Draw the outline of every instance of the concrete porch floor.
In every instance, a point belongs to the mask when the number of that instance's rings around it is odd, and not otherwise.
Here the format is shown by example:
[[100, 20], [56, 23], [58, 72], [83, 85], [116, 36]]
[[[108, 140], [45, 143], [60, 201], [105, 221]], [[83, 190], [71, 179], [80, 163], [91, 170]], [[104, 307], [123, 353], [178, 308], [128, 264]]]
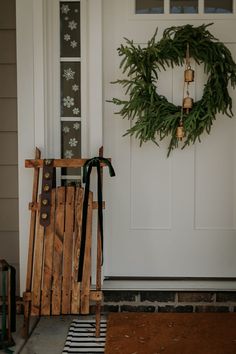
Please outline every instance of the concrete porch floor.
[[[25, 354], [61, 354], [64, 347], [65, 342], [69, 327], [73, 319], [79, 318], [74, 316], [64, 316], [42, 317], [40, 319], [26, 343], [22, 337], [21, 333], [23, 321], [23, 316], [17, 316], [17, 331], [13, 333], [13, 337], [15, 342], [15, 346], [9, 348], [13, 353], [18, 354], [18, 353]], [[0, 353], [6, 353], [6, 351], [1, 351], [0, 349]], [[91, 318], [91, 316], [86, 316], [86, 318]]]

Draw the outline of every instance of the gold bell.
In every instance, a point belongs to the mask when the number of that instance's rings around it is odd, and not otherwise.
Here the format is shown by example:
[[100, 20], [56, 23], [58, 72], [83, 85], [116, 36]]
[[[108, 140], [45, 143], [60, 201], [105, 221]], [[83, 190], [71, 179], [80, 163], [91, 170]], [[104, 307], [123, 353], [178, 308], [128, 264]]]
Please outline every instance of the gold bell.
[[184, 78], [185, 82], [193, 82], [194, 80], [194, 70], [193, 70], [190, 68], [189, 68], [185, 70], [184, 73]]
[[184, 139], [185, 134], [183, 125], [180, 123], [180, 124], [177, 128], [176, 133], [176, 137], [181, 140], [182, 140], [183, 137]]
[[191, 109], [193, 106], [193, 99], [190, 97], [185, 97], [183, 100], [183, 108], [186, 109]]

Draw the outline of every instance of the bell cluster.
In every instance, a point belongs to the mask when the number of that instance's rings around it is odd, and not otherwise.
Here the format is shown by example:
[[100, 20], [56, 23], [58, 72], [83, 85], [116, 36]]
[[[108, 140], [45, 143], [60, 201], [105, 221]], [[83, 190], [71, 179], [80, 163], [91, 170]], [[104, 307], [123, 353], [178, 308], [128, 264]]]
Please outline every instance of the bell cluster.
[[189, 51], [187, 48], [186, 61], [186, 68], [184, 72], [184, 91], [183, 97], [185, 94], [185, 87], [186, 89], [186, 95], [183, 99], [182, 104], [181, 117], [176, 132], [176, 137], [180, 140], [184, 139], [185, 134], [183, 122], [183, 114], [184, 112], [188, 114], [191, 109], [192, 109], [193, 105], [193, 98], [190, 97], [188, 87], [189, 89], [189, 84], [194, 81], [194, 71], [191, 67], [189, 59]]

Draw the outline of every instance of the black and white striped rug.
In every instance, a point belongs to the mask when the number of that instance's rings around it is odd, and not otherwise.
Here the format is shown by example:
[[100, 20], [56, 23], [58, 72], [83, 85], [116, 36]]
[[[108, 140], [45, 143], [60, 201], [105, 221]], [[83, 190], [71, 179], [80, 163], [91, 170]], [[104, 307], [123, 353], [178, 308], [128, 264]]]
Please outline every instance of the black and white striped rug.
[[95, 320], [90, 320], [76, 319], [71, 323], [62, 354], [73, 353], [77, 353], [81, 354], [82, 353], [91, 354], [104, 353], [106, 337], [107, 321], [106, 319], [101, 320], [100, 333], [100, 337], [96, 339], [95, 332], [96, 327], [95, 324]]

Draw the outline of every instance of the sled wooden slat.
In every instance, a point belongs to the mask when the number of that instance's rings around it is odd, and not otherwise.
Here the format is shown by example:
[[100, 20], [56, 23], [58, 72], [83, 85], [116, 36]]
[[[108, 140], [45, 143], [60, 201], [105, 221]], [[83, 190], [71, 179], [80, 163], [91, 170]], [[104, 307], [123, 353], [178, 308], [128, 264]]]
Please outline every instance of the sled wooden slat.
[[[35, 237], [36, 227], [36, 223], [37, 211], [35, 210], [31, 210], [30, 227], [29, 239], [28, 256], [27, 266], [26, 285], [26, 291], [23, 295], [24, 297], [25, 293], [27, 293], [31, 291], [32, 285], [32, 274], [33, 270], [34, 252]], [[29, 330], [29, 318], [31, 310], [31, 300], [26, 300], [25, 303], [24, 310], [24, 314], [23, 337], [27, 337]], [[33, 183], [32, 198], [32, 203], [37, 203], [38, 197], [39, 174], [39, 169], [35, 168], [34, 171]], [[35, 155], [35, 159], [40, 159], [41, 155], [41, 154], [40, 150], [36, 148]]]
[[88, 314], [89, 312], [89, 303], [90, 287], [91, 265], [91, 253], [92, 231], [92, 208], [93, 196], [92, 192], [89, 192], [88, 206], [87, 221], [86, 237], [85, 250], [84, 263], [82, 279], [81, 286], [81, 314]]
[[53, 272], [52, 295], [52, 315], [61, 315], [61, 297], [62, 275], [61, 277], [62, 271], [63, 250], [64, 234], [64, 226], [65, 204], [65, 187], [58, 187], [56, 191], [56, 204], [55, 227], [55, 232], [53, 254]]
[[55, 189], [53, 189], [51, 199], [51, 208], [50, 213], [51, 217], [51, 221], [50, 225], [46, 228], [45, 233], [45, 248], [44, 255], [43, 272], [42, 295], [42, 302], [41, 315], [51, 315], [51, 290], [52, 276], [53, 254], [54, 233], [55, 231], [55, 224], [54, 220], [55, 216]]
[[77, 189], [75, 204], [75, 220], [74, 245], [73, 262], [72, 283], [72, 287], [71, 310], [71, 314], [78, 314], [80, 309], [80, 282], [79, 284], [77, 280], [78, 278], [78, 269], [79, 255], [81, 240], [82, 215], [83, 199], [83, 191], [82, 187]]
[[[97, 257], [96, 262], [97, 260], [96, 275], [96, 290], [100, 292], [101, 292], [102, 281], [101, 278], [101, 272], [102, 256], [103, 258], [102, 251], [101, 232], [100, 226], [98, 221], [97, 226]], [[96, 337], [100, 337], [100, 332], [101, 312], [101, 301], [97, 301], [96, 304]], [[99, 156], [102, 157], [103, 155], [103, 148], [102, 146], [99, 150]], [[103, 170], [101, 167], [101, 182], [102, 180], [101, 187], [103, 184]]]
[[38, 212], [37, 219], [37, 227], [36, 231], [35, 250], [34, 257], [33, 278], [33, 283], [32, 304], [31, 315], [38, 316], [40, 315], [41, 305], [41, 294], [42, 272], [43, 259], [44, 239], [44, 227], [40, 225], [39, 220], [39, 214]]
[[72, 270], [72, 257], [73, 241], [74, 219], [74, 204], [75, 194], [74, 196], [75, 188], [73, 187], [66, 187], [66, 194], [65, 217], [65, 232], [64, 236], [63, 259], [63, 272], [62, 277], [63, 275], [62, 284], [62, 314], [70, 314], [71, 292], [72, 286], [71, 288]]

